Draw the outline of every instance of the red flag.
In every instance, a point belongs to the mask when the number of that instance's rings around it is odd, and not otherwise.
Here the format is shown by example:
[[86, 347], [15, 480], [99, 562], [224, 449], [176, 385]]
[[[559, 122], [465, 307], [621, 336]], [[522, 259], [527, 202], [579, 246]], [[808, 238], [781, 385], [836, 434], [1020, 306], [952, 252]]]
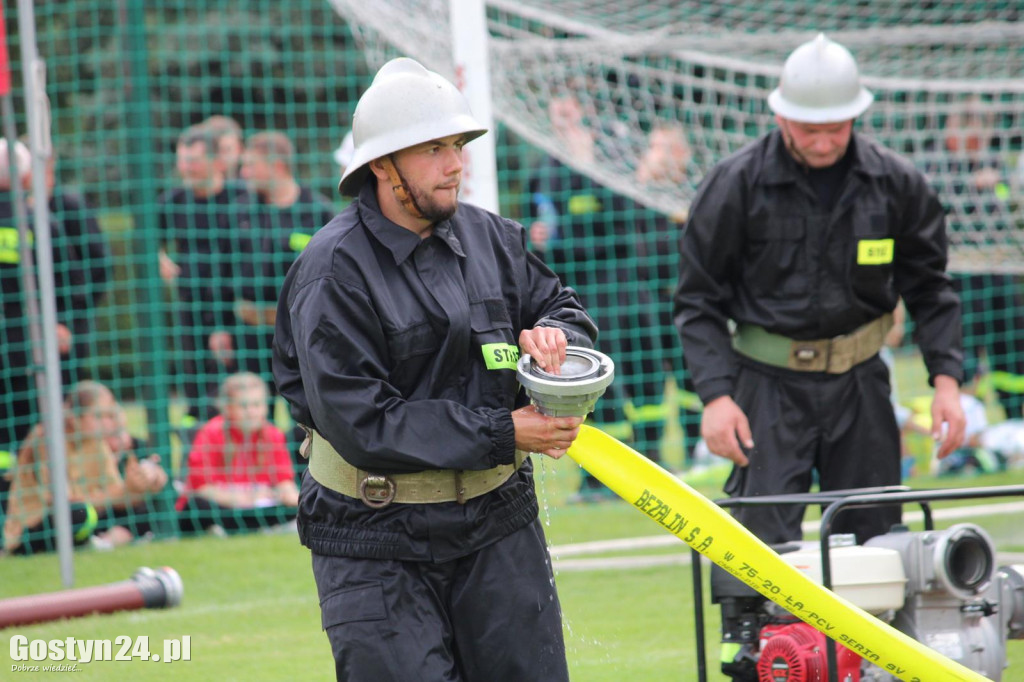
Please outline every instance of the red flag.
[[6, 96], [10, 94], [11, 90], [11, 82], [9, 70], [9, 66], [7, 46], [7, 33], [4, 12], [0, 12], [0, 96]]

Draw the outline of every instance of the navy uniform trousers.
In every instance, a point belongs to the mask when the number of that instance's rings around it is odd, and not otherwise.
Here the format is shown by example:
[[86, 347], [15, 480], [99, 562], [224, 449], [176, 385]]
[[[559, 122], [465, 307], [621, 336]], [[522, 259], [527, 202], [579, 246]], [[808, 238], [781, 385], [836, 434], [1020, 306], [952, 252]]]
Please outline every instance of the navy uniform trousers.
[[[750, 463], [746, 468], [735, 467], [724, 489], [730, 497], [809, 492], [816, 469], [821, 491], [901, 484], [900, 436], [890, 399], [889, 371], [878, 355], [842, 374], [800, 372], [767, 365], [741, 357], [734, 398], [750, 421], [755, 448], [747, 453]], [[742, 524], [767, 544], [781, 543], [800, 539], [804, 508], [798, 505], [770, 506], [737, 507], [733, 512]], [[832, 533], [856, 533], [859, 544], [900, 522], [899, 507], [886, 506], [844, 510], [836, 516]]]
[[321, 604], [322, 624], [332, 645], [338, 681], [417, 682], [568, 682], [560, 609], [540, 520], [535, 521], [473, 554], [441, 563], [337, 557], [313, 554], [312, 565]]

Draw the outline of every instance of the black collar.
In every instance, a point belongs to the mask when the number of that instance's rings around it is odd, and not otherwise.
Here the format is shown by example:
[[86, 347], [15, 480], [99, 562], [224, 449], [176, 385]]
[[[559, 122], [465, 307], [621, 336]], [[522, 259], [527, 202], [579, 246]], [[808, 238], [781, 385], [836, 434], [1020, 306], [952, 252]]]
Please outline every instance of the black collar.
[[[360, 219], [374, 237], [391, 252], [396, 264], [400, 265], [413, 253], [423, 240], [418, 235], [386, 218], [381, 211], [376, 195], [376, 183], [367, 181], [361, 189], [357, 200]], [[466, 257], [461, 245], [456, 235], [456, 225], [458, 218], [458, 212], [455, 217], [435, 225], [430, 238], [437, 237], [446, 244], [457, 256]]]
[[[803, 174], [801, 167], [786, 148], [781, 130], [775, 129], [767, 137], [761, 183], [771, 185], [795, 183]], [[851, 155], [849, 172], [877, 176], [884, 175], [885, 169], [881, 151], [867, 137], [853, 131], [847, 155]]]

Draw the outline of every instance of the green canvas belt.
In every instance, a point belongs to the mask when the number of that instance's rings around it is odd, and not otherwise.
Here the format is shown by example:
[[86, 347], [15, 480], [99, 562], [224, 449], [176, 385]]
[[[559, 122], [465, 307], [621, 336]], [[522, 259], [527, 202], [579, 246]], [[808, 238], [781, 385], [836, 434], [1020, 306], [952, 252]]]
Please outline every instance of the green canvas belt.
[[418, 504], [456, 501], [460, 504], [498, 488], [522, 465], [528, 453], [516, 450], [514, 463], [483, 470], [434, 470], [402, 474], [376, 474], [362, 470], [350, 464], [317, 431], [309, 430], [303, 453], [308, 453], [310, 475], [323, 486], [347, 496], [361, 499], [367, 506], [378, 508], [394, 503]]
[[769, 332], [760, 326], [748, 324], [739, 324], [733, 336], [732, 346], [738, 353], [762, 363], [798, 371], [819, 372], [842, 374], [877, 354], [883, 346], [885, 337], [893, 325], [892, 313], [887, 313], [849, 333], [828, 339], [808, 340], [796, 340]]

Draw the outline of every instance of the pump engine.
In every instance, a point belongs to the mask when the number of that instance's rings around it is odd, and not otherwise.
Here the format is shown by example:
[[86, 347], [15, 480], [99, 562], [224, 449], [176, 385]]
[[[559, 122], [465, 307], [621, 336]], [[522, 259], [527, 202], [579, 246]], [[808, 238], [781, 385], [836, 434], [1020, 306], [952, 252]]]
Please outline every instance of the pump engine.
[[[946, 530], [911, 532], [903, 526], [856, 546], [853, 536], [832, 535], [830, 556], [832, 589], [841, 596], [936, 651], [995, 682], [1001, 682], [1006, 664], [1007, 640], [1024, 638], [1024, 565], [995, 566], [995, 545], [984, 530], [975, 524], [958, 524]], [[827, 682], [826, 637], [716, 567], [711, 568], [712, 601], [722, 606], [723, 643], [736, 653], [722, 664], [722, 671], [738, 682]], [[890, 673], [872, 664], [873, 652], [853, 641], [836, 646], [836, 679], [840, 682], [899, 682]], [[819, 543], [800, 542], [775, 547], [783, 559], [816, 581], [822, 583]]]

